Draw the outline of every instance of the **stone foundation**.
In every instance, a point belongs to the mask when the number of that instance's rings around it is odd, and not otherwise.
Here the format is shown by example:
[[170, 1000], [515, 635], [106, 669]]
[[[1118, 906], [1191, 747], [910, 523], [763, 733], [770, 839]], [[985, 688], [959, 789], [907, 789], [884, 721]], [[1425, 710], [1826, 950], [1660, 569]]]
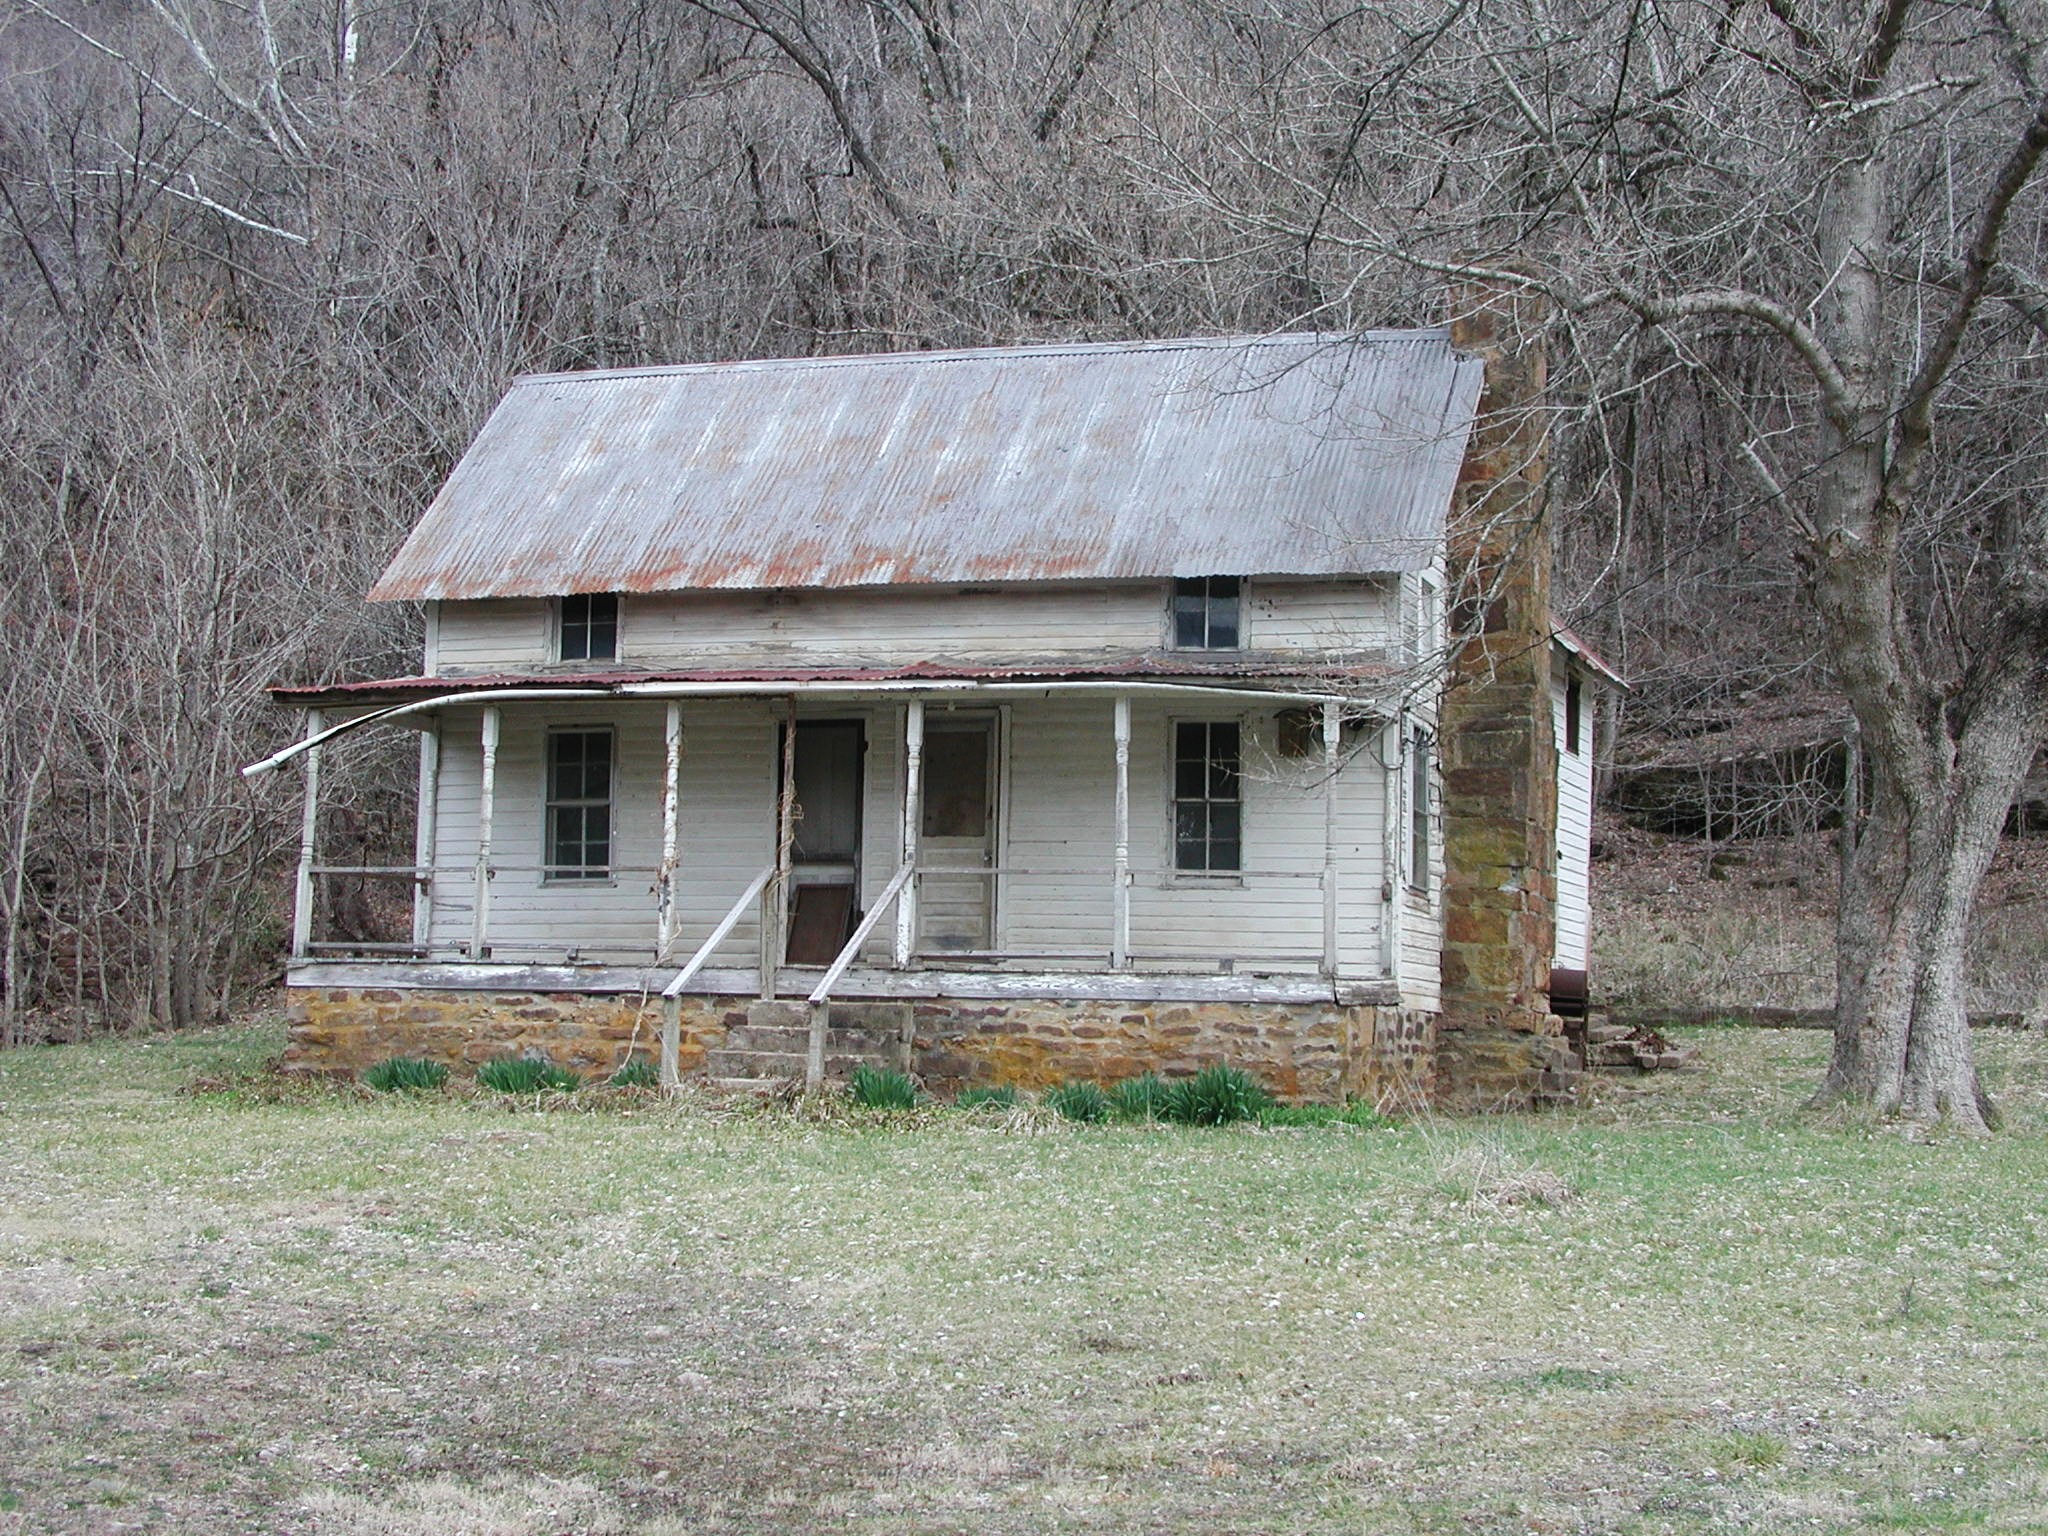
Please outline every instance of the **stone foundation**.
[[[966, 1087], [1006, 1085], [1035, 1090], [1070, 1078], [1112, 1082], [1151, 1071], [1174, 1078], [1220, 1062], [1250, 1071], [1283, 1100], [1331, 1103], [1361, 1098], [1396, 1109], [1428, 1103], [1434, 1088], [1436, 1015], [1371, 1005], [1064, 1001], [1033, 999], [996, 1002], [921, 1000], [914, 1005], [913, 1069], [928, 1090], [947, 1097]], [[350, 1075], [392, 1056], [426, 1057], [464, 1069], [498, 1056], [536, 1055], [588, 1076], [608, 1075], [634, 1053], [657, 1059], [661, 1025], [660, 998], [579, 993], [508, 993], [387, 988], [294, 988], [288, 993], [290, 1028], [284, 1067], [289, 1071]], [[703, 1075], [707, 1054], [748, 1023], [748, 999], [700, 996], [682, 999], [680, 1067], [685, 1077]]]
[[[287, 993], [289, 1029], [284, 1070], [349, 1076], [392, 1056], [421, 1057], [464, 1069], [499, 1056], [540, 1056], [586, 1076], [609, 1075], [634, 1054], [658, 1061], [662, 1019], [661, 998], [578, 993], [542, 994], [384, 988], [291, 988]], [[745, 1023], [746, 999], [697, 997], [682, 1000], [679, 1065], [685, 1075], [701, 1072], [707, 1051], [722, 1043], [728, 1031]]]

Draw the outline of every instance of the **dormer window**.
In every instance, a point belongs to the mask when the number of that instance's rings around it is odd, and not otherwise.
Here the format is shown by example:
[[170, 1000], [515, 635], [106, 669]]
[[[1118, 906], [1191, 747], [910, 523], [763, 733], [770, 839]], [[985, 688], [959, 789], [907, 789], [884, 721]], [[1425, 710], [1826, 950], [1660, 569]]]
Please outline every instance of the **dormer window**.
[[1172, 611], [1172, 644], [1177, 649], [1234, 650], [1241, 648], [1241, 615], [1242, 579], [1238, 577], [1179, 578], [1173, 584]]
[[615, 593], [564, 596], [559, 602], [559, 659], [565, 661], [615, 658], [618, 654], [619, 598]]

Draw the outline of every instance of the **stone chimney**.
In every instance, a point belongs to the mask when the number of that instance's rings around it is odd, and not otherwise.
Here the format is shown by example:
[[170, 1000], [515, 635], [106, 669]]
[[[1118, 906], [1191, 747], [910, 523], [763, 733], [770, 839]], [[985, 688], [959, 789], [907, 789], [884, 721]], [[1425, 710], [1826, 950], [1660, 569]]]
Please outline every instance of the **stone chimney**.
[[1452, 293], [1452, 345], [1485, 361], [1485, 384], [1453, 504], [1448, 543], [1453, 640], [1464, 639], [1450, 666], [1438, 722], [1445, 862], [1442, 1000], [1436, 1068], [1437, 1100], [1446, 1107], [1471, 1110], [1525, 1107], [1556, 1094], [1569, 1083], [1571, 1058], [1546, 995], [1554, 947], [1557, 762], [1551, 701], [1550, 539], [1544, 484], [1549, 419], [1545, 407], [1547, 371], [1541, 331], [1549, 306], [1540, 296], [1496, 285], [1472, 285]]

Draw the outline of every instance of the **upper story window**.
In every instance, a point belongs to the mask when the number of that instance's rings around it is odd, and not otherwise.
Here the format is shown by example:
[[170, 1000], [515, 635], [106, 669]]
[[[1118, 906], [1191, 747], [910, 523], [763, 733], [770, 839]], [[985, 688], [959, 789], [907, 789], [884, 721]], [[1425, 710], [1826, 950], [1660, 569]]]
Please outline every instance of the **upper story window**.
[[552, 881], [606, 880], [610, 877], [611, 854], [614, 739], [611, 729], [556, 729], [547, 736], [547, 770], [545, 878]]
[[1174, 725], [1174, 869], [1184, 873], [1235, 873], [1242, 869], [1242, 829], [1240, 724], [1234, 721], [1204, 722], [1180, 721]]
[[1565, 751], [1572, 756], [1581, 753], [1581, 741], [1583, 706], [1583, 696], [1581, 680], [1574, 674], [1568, 678], [1565, 689], [1564, 722]]
[[1236, 577], [1179, 578], [1173, 583], [1172, 616], [1173, 644], [1175, 648], [1233, 650], [1241, 648], [1242, 578]]
[[610, 659], [618, 656], [619, 597], [615, 594], [568, 595], [560, 599], [558, 628], [559, 658], [564, 661], [588, 659]]

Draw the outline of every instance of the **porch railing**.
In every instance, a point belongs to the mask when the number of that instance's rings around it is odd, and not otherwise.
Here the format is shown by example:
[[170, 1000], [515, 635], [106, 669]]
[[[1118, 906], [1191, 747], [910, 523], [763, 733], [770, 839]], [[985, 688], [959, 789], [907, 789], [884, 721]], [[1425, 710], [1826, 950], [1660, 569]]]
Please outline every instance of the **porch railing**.
[[689, 984], [738, 925], [748, 911], [760, 898], [777, 871], [777, 863], [769, 862], [752, 880], [705, 940], [663, 991], [663, 1017], [660, 1070], [661, 1082], [665, 1088], [673, 1088], [679, 1083], [680, 999]]
[[813, 1091], [822, 1086], [829, 1017], [829, 995], [868, 940], [883, 914], [896, 904], [917, 874], [914, 864], [901, 865], [806, 999], [810, 1009], [806, 1088]]

